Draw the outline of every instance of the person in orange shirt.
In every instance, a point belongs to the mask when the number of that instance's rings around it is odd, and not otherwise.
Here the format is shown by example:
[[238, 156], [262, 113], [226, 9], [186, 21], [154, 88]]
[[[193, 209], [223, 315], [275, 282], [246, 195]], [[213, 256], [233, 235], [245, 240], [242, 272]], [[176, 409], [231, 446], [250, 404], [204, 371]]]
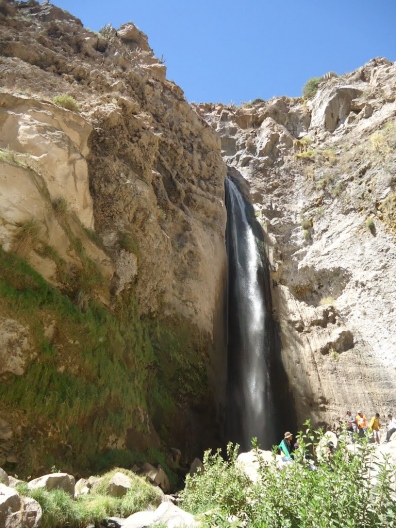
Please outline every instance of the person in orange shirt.
[[362, 438], [366, 436], [367, 430], [367, 420], [365, 416], [363, 414], [361, 410], [358, 410], [355, 419], [358, 429], [358, 433], [360, 438]]

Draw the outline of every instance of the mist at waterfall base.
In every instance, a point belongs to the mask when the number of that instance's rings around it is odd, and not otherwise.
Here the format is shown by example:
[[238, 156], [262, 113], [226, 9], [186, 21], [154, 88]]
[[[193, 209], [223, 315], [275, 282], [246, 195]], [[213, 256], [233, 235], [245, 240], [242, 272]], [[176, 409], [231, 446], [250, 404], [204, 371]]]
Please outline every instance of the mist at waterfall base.
[[269, 295], [269, 274], [267, 262], [252, 225], [257, 222], [254, 216], [254, 211], [248, 211], [248, 205], [232, 180], [227, 177], [226, 184], [228, 278], [228, 363], [226, 435], [229, 440], [240, 445], [242, 451], [250, 450], [252, 437], [257, 437], [259, 445], [262, 449], [269, 449], [280, 441], [276, 425], [276, 413], [271, 374], [273, 367], [271, 344], [271, 300], [265, 297]]

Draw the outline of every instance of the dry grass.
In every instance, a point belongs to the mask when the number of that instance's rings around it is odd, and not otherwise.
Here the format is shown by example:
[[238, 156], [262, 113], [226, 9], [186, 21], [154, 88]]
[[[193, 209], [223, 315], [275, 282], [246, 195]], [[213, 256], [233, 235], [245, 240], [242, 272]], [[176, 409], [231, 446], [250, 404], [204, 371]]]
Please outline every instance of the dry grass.
[[15, 253], [24, 258], [36, 245], [38, 240], [39, 226], [36, 220], [33, 218], [19, 225], [17, 233], [15, 237], [13, 249]]

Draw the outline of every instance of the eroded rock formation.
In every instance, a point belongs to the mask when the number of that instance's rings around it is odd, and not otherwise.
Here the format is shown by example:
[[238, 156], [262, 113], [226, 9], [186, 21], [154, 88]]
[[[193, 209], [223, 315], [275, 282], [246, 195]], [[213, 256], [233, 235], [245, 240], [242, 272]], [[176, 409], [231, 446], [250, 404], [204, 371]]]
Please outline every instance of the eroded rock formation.
[[[117, 30], [107, 25], [98, 34], [84, 28], [78, 19], [51, 4], [7, 1], [1, 3], [0, 71], [0, 241], [2, 248], [2, 297], [8, 300], [0, 306], [0, 330], [5, 358], [0, 367], [1, 383], [7, 394], [0, 407], [0, 416], [12, 433], [14, 443], [2, 436], [1, 463], [13, 467], [29, 457], [33, 472], [40, 466], [49, 467], [50, 461], [28, 455], [23, 441], [34, 426], [34, 435], [44, 439], [46, 454], [58, 450], [73, 463], [74, 453], [84, 451], [83, 431], [93, 435], [86, 464], [105, 449], [161, 447], [161, 440], [180, 447], [185, 454], [199, 454], [219, 433], [225, 386], [225, 347], [224, 336], [225, 228], [224, 181], [227, 168], [221, 157], [219, 136], [187, 103], [180, 88], [166, 78], [166, 69], [149, 48], [147, 37], [130, 22]], [[47, 288], [33, 272], [15, 267], [23, 264], [12, 255], [25, 259], [62, 297]], [[63, 418], [48, 410], [57, 398], [63, 399]], [[25, 382], [33, 394], [24, 402], [16, 395]], [[24, 292], [33, 291], [30, 307]], [[17, 430], [18, 411], [25, 415]], [[66, 298], [75, 306], [66, 308]]]
[[315, 96], [309, 100], [281, 97], [266, 102], [260, 100], [237, 107], [203, 104], [196, 108], [221, 136], [223, 156], [229, 167], [229, 174], [238, 180], [254, 205], [257, 218], [265, 232], [272, 268], [274, 315], [280, 325], [283, 360], [291, 385], [299, 423], [309, 417], [316, 423], [333, 424], [343, 417], [347, 406], [354, 412], [361, 406], [368, 413], [385, 413], [396, 404], [394, 395], [396, 338], [393, 329], [395, 318], [395, 232], [396, 228], [394, 212], [395, 186], [396, 103], [395, 99], [396, 65], [384, 59], [374, 59], [358, 70], [343, 76], [325, 76]]

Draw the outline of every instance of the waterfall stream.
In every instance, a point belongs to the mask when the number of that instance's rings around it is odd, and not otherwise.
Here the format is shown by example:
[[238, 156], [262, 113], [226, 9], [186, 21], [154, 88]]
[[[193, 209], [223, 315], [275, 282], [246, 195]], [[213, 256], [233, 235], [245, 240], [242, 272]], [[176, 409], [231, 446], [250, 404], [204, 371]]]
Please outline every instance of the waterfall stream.
[[271, 388], [271, 339], [269, 330], [271, 319], [265, 293], [269, 290], [269, 279], [266, 259], [254, 226], [256, 222], [251, 205], [246, 202], [233, 181], [227, 177], [226, 184], [228, 279], [228, 339], [227, 438], [240, 444], [242, 450], [249, 450], [252, 437], [257, 437], [261, 447], [268, 450], [276, 442], [275, 434], [273, 390]]

